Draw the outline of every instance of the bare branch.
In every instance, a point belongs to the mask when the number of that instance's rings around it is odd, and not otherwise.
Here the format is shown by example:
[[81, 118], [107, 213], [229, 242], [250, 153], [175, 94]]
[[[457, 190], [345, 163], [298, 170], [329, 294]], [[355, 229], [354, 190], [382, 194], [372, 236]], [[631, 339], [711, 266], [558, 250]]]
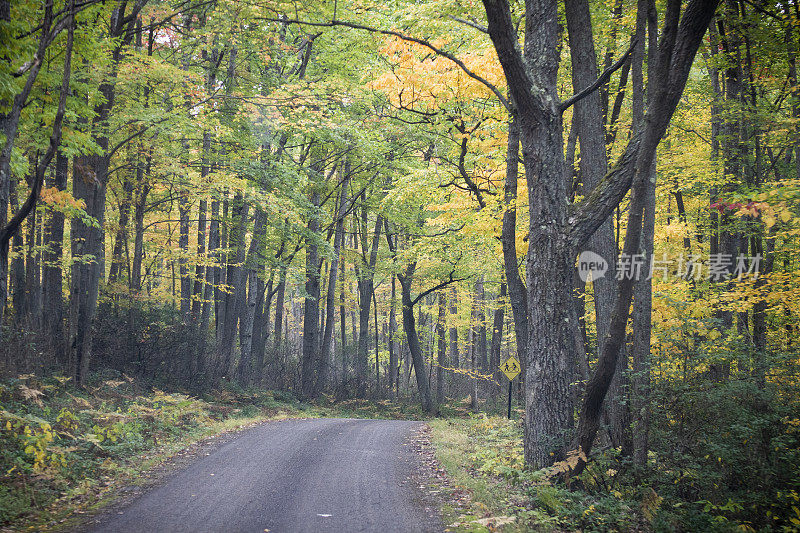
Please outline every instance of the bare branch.
[[618, 61], [604, 70], [594, 83], [577, 93], [560, 104], [560, 109], [562, 113], [567, 109], [602, 86], [610, 77], [613, 73], [624, 65], [635, 46], [637, 41], [636, 39], [632, 39], [631, 44], [627, 51], [622, 55]]
[[447, 17], [452, 20], [463, 24], [473, 28], [483, 33], [488, 34], [488, 28], [487, 28], [472, 21], [452, 16]]

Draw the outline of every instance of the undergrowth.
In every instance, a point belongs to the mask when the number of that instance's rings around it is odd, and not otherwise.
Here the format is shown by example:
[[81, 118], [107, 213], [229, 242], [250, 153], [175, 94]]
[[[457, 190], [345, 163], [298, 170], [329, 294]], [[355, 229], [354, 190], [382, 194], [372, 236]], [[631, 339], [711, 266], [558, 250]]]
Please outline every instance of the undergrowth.
[[69, 379], [57, 376], [42, 378], [29, 374], [0, 382], [0, 529], [23, 527], [39, 529], [57, 524], [73, 513], [87, 509], [110, 494], [119, 484], [133, 482], [137, 473], [196, 440], [260, 420], [290, 416], [316, 416], [311, 407], [296, 401], [291, 394], [221, 390], [202, 399], [183, 394], [141, 387], [131, 378], [123, 374], [109, 379], [97, 379], [84, 390], [73, 388]]
[[[557, 468], [534, 471], [524, 469], [521, 422], [494, 416], [474, 415], [469, 418], [435, 420], [431, 422], [433, 442], [437, 459], [447, 473], [451, 496], [443, 507], [444, 522], [449, 531], [580, 531], [584, 532], [639, 531], [800, 531], [799, 492], [789, 487], [779, 488], [773, 501], [757, 508], [760, 494], [709, 482], [689, 497], [681, 486], [692, 481], [695, 487], [702, 487], [696, 481], [704, 477], [712, 478], [722, 469], [699, 466], [693, 471], [685, 465], [679, 472], [670, 461], [652, 452], [647, 469], [636, 468], [613, 447], [594, 457], [585, 471], [569, 487], [555, 475]], [[794, 435], [793, 421], [789, 421], [786, 433]], [[722, 463], [730, 459], [720, 455], [714, 461]], [[791, 468], [796, 478], [797, 464]]]

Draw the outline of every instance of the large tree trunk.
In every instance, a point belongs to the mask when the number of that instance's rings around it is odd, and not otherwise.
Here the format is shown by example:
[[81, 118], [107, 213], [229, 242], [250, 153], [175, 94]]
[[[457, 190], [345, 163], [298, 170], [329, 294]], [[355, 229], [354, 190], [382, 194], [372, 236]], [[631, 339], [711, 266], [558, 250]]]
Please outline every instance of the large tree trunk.
[[333, 252], [330, 262], [329, 277], [326, 299], [326, 321], [323, 336], [320, 356], [321, 360], [320, 372], [314, 390], [315, 395], [319, 395], [327, 384], [333, 356], [332, 350], [335, 319], [335, 302], [337, 278], [339, 269], [340, 252], [344, 235], [344, 220], [350, 176], [349, 168], [345, 165], [345, 172], [342, 181], [339, 202], [337, 209], [338, 217], [335, 230]]
[[[608, 171], [601, 91], [595, 91], [575, 104], [573, 126], [577, 131], [580, 144], [580, 172], [584, 189], [584, 195], [588, 195], [600, 182]], [[589, 4], [580, 0], [566, 0], [565, 9], [570, 45], [573, 92], [577, 93], [582, 88], [590, 86], [598, 77], [596, 54], [592, 32], [585, 29], [592, 27]], [[608, 218], [589, 239], [588, 249], [602, 256], [608, 266], [605, 276], [592, 280], [595, 309], [597, 340], [597, 354], [602, 350], [601, 343], [607, 335], [615, 291], [615, 269], [617, 248], [614, 236], [612, 219]], [[609, 394], [611, 403], [611, 430], [617, 443], [628, 430], [626, 413], [627, 407], [620, 382], [627, 367], [627, 357], [618, 357], [620, 364], [615, 375], [615, 381]], [[640, 41], [643, 47], [643, 37]]]
[[[683, 91], [694, 56], [716, 6], [716, 0], [690, 0], [683, 23], [677, 28], [677, 16], [670, 17], [681, 8], [676, 0], [670, 3], [663, 46], [659, 61], [661, 75], [651, 82], [659, 85], [660, 91], [648, 113], [648, 128], [632, 135], [625, 153], [616, 167], [581, 205], [567, 216], [567, 188], [565, 182], [561, 111], [572, 102], [560, 103], [556, 83], [559, 48], [558, 8], [556, 0], [527, 0], [526, 5], [525, 59], [520, 54], [509, 5], [506, 0], [484, 0], [489, 33], [498, 55], [515, 106], [519, 113], [520, 137], [528, 187], [530, 212], [529, 252], [527, 265], [529, 328], [527, 351], [525, 456], [528, 463], [535, 467], [545, 466], [563, 456], [563, 448], [572, 419], [570, 381], [576, 357], [574, 341], [577, 314], [572, 303], [573, 272], [575, 253], [608, 217], [622, 199], [636, 177], [642, 180], [641, 168], [648, 168], [656, 149]], [[599, 370], [590, 381], [581, 421], [581, 443], [591, 446], [596, 432], [595, 424], [617, 362], [621, 341], [606, 341], [598, 363]], [[614, 309], [624, 309], [624, 315], [615, 318], [623, 324], [615, 329], [613, 312], [611, 331], [624, 336], [630, 297], [621, 292]]]
[[85, 201], [87, 214], [97, 220], [97, 226], [85, 224], [83, 220], [77, 217], [73, 218], [71, 231], [73, 266], [72, 275], [70, 326], [71, 337], [70, 342], [73, 354], [71, 359], [74, 363], [73, 375], [76, 383], [83, 387], [87, 376], [91, 354], [93, 321], [96, 313], [100, 282], [104, 267], [104, 234], [103, 227], [105, 212], [106, 182], [108, 163], [104, 156], [87, 156], [74, 159], [73, 168], [73, 197]]
[[83, 387], [88, 373], [92, 344], [92, 330], [98, 301], [100, 281], [104, 274], [105, 256], [104, 231], [106, 196], [109, 168], [109, 133], [106, 129], [116, 96], [115, 87], [118, 66], [122, 58], [122, 49], [131, 43], [135, 35], [135, 23], [137, 15], [144, 5], [144, 1], [140, 0], [131, 6], [131, 12], [127, 14], [116, 8], [112, 13], [109, 38], [119, 38], [112, 53], [112, 67], [107, 79], [100, 85], [101, 102], [96, 106], [92, 127], [94, 140], [100, 150], [99, 155], [85, 156], [75, 159], [73, 170], [73, 196], [85, 202], [87, 215], [94, 218], [96, 224], [87, 225], [79, 218], [73, 219], [71, 237], [73, 241], [73, 257], [82, 257], [88, 260], [74, 264], [70, 314], [72, 321], [70, 325], [75, 377], [76, 384]]
[[[633, 375], [631, 380], [632, 390], [629, 401], [633, 409], [628, 410], [627, 404], [622, 412], [628, 416], [621, 421], [631, 423], [631, 430], [622, 433], [622, 452], [627, 455], [633, 453], [635, 462], [642, 466], [646, 465], [649, 445], [650, 407], [649, 401], [650, 389], [650, 358], [652, 315], [652, 281], [650, 275], [642, 275], [637, 281], [634, 289], [632, 319], [633, 336], [631, 344]], [[636, 33], [638, 39], [633, 58], [634, 121], [640, 124], [644, 113], [644, 101], [641, 93], [644, 89], [643, 76], [645, 25], [648, 33], [648, 56], [654, 59], [657, 55], [657, 17], [653, 0], [639, 0]], [[654, 160], [645, 179], [646, 195], [644, 203], [644, 213], [642, 235], [639, 253], [644, 254], [643, 273], [650, 273], [654, 250], [654, 241], [656, 198], [656, 165]], [[656, 76], [655, 60], [649, 64], [648, 76]], [[627, 368], [627, 360], [624, 365], [617, 364], [617, 374], [621, 371], [621, 367]]]

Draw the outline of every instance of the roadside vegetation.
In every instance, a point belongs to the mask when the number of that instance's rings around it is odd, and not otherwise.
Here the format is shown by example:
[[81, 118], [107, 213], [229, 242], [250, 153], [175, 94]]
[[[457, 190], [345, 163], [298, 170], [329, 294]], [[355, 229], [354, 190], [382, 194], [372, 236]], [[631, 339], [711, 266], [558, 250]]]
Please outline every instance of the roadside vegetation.
[[[443, 522], [449, 531], [571, 531], [594, 532], [623, 531], [702, 531], [707, 532], [760, 531], [800, 532], [800, 421], [785, 415], [792, 411], [767, 415], [742, 405], [746, 391], [726, 387], [712, 393], [723, 410], [741, 404], [730, 416], [710, 419], [699, 409], [691, 420], [665, 420], [666, 425], [654, 425], [652, 448], [646, 468], [634, 464], [615, 449], [606, 446], [593, 457], [585, 471], [565, 484], [562, 476], [578, 458], [571, 456], [547, 469], [525, 469], [522, 443], [523, 429], [518, 412], [513, 420], [483, 413], [461, 418], [436, 419], [431, 422], [434, 453], [446, 476], [444, 491]], [[677, 423], [684, 424], [684, 443], [674, 441], [668, 430]], [[769, 448], [762, 458], [748, 450], [754, 441]]]

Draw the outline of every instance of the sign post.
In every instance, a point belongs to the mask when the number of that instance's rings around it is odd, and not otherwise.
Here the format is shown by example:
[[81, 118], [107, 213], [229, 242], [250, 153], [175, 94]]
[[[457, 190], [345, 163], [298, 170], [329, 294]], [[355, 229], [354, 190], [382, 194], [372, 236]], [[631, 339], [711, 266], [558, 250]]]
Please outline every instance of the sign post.
[[511, 419], [512, 391], [512, 383], [515, 378], [521, 371], [521, 366], [519, 361], [516, 357], [512, 356], [500, 365], [500, 370], [509, 378], [508, 393], [508, 419]]

